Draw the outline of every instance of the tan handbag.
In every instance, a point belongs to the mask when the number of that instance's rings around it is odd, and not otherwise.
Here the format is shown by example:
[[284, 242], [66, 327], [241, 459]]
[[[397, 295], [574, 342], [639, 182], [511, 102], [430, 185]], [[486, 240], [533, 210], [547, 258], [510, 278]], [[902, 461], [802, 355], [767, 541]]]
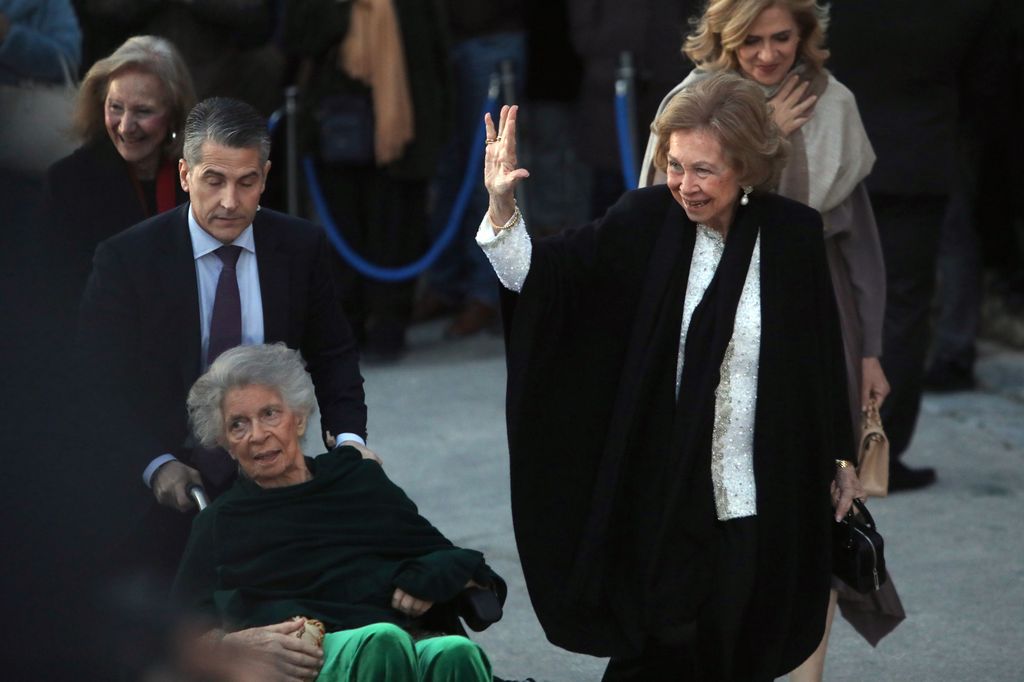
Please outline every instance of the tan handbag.
[[884, 431], [876, 402], [872, 400], [863, 412], [862, 419], [862, 432], [858, 454], [857, 473], [863, 488], [868, 496], [883, 497], [887, 495], [889, 483], [889, 441]]

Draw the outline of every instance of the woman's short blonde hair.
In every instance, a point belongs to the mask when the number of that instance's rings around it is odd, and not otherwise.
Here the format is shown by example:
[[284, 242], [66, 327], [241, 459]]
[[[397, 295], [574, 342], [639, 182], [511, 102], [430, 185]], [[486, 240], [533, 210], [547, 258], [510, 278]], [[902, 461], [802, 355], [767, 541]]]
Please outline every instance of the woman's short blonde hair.
[[666, 171], [669, 139], [673, 132], [681, 130], [698, 130], [710, 132], [720, 144], [727, 163], [737, 174], [741, 185], [751, 185], [760, 190], [775, 189], [788, 154], [788, 144], [773, 120], [764, 93], [757, 84], [730, 71], [715, 74], [681, 91], [670, 100], [651, 126], [651, 130], [657, 137], [654, 159], [656, 168]]
[[189, 70], [179, 52], [168, 40], [154, 36], [135, 36], [128, 39], [109, 56], [96, 62], [88, 71], [81, 84], [72, 119], [72, 133], [85, 142], [105, 133], [104, 108], [110, 80], [127, 71], [136, 70], [156, 76], [163, 86], [167, 98], [166, 105], [169, 110], [169, 130], [178, 134], [168, 141], [164, 151], [169, 158], [176, 159], [181, 156], [182, 130], [187, 113], [196, 103], [195, 89]]
[[813, 71], [820, 71], [829, 56], [829, 52], [825, 47], [825, 36], [828, 25], [828, 7], [820, 5], [816, 0], [709, 0], [703, 15], [694, 22], [695, 28], [685, 41], [682, 52], [699, 67], [709, 70], [740, 69], [736, 53], [750, 31], [753, 24], [762, 11], [773, 6], [788, 9], [792, 14], [799, 29], [799, 58]]

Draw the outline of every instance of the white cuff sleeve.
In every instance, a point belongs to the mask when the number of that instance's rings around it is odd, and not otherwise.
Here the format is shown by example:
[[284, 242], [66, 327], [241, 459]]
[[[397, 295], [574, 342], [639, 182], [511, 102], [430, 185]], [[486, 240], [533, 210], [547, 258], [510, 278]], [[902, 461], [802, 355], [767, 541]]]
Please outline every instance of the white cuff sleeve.
[[356, 434], [347, 432], [343, 433], [336, 437], [336, 445], [340, 446], [340, 445], [346, 441], [354, 441], [365, 447], [366, 443], [364, 439]]
[[163, 454], [152, 460], [144, 470], [143, 475], [143, 480], [146, 486], [152, 488], [152, 477], [160, 466], [170, 461], [176, 461], [176, 458], [170, 454]]
[[532, 253], [532, 243], [522, 218], [512, 227], [495, 234], [489, 218], [485, 213], [475, 239], [491, 263], [502, 285], [514, 292], [521, 291], [529, 271]]

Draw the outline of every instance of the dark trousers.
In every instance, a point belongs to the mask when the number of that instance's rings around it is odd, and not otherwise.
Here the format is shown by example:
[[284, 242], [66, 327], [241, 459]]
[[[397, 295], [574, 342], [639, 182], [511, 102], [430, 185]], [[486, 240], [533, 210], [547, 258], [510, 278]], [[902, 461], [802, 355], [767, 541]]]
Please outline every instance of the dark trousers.
[[[427, 221], [427, 184], [425, 180], [399, 179], [374, 166], [347, 167], [318, 164], [318, 174], [334, 222], [349, 245], [367, 261], [385, 267], [406, 266], [423, 255]], [[389, 323], [404, 327], [410, 319], [415, 280], [384, 282], [365, 277], [338, 256], [339, 287], [343, 308], [360, 342], [374, 324]]]
[[881, 363], [891, 387], [891, 392], [883, 405], [881, 415], [890, 443], [891, 462], [895, 462], [908, 447], [915, 428], [920, 406], [930, 333], [930, 308], [934, 296], [939, 238], [947, 201], [945, 196], [903, 196], [872, 194], [871, 199], [880, 235], [887, 275], [887, 294]]
[[972, 373], [976, 355], [975, 340], [980, 325], [982, 298], [982, 264], [979, 241], [973, 219], [974, 197], [969, 188], [957, 187], [951, 195], [942, 227], [937, 261], [938, 275], [937, 303], [938, 307], [933, 348], [931, 354], [933, 364], [948, 364]]
[[717, 554], [712, 560], [714, 568], [710, 591], [695, 620], [687, 629], [673, 634], [669, 641], [650, 639], [640, 656], [629, 658], [614, 658], [610, 661], [602, 682], [754, 682], [745, 666], [750, 659], [742, 643], [747, 605], [751, 598], [756, 576], [756, 555], [757, 549], [756, 516], [718, 523]]

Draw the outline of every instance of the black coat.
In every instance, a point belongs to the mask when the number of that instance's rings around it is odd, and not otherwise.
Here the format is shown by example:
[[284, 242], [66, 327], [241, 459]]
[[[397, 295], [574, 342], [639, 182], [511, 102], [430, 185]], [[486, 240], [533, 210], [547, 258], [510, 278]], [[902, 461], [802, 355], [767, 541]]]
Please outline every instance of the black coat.
[[[131, 178], [128, 166], [105, 133], [80, 147], [70, 155], [54, 163], [46, 172], [46, 204], [52, 248], [61, 266], [61, 274], [69, 304], [77, 304], [87, 280], [95, 247], [102, 241], [150, 217], [149, 211], [140, 199]], [[188, 199], [179, 182], [175, 183], [177, 204], [184, 203]]]
[[[79, 331], [90, 382], [86, 388], [110, 403], [102, 412], [114, 427], [117, 486], [136, 491], [135, 497], [149, 505], [153, 496], [144, 486], [140, 475], [149, 461], [163, 453], [171, 453], [189, 464], [192, 456], [185, 403], [188, 390], [200, 374], [202, 363], [197, 279], [187, 221], [188, 203], [131, 228], [99, 244], [82, 304]], [[337, 300], [328, 264], [326, 240], [320, 227], [264, 208], [255, 217], [253, 226], [264, 318], [264, 338], [267, 343], [282, 341], [302, 352], [313, 380], [322, 417], [322, 429], [366, 435], [366, 409], [354, 337]]]
[[[663, 427], [676, 406], [671, 382], [652, 375], [674, 370], [685, 287], [684, 241], [695, 229], [664, 185], [627, 193], [602, 220], [548, 240], [535, 240], [529, 274], [521, 294], [507, 296], [508, 366], [507, 412], [515, 531], [532, 602], [551, 642], [591, 655], [633, 656], [677, 616], [678, 606], [700, 600], [712, 559], [698, 541], [685, 537], [694, 554], [681, 557], [671, 543], [657, 543], [661, 532], [681, 540], [689, 521], [678, 516], [688, 503], [674, 492], [681, 458], [653, 450], [646, 426]], [[757, 487], [758, 575], [751, 620], [756, 626], [755, 667], [764, 675], [780, 675], [803, 661], [820, 642], [828, 597], [830, 508], [828, 490], [833, 461], [851, 439], [840, 331], [824, 250], [821, 219], [816, 211], [781, 197], [756, 195], [741, 213], [760, 227], [762, 328], [753, 466]], [[712, 486], [709, 467], [695, 478]]]

